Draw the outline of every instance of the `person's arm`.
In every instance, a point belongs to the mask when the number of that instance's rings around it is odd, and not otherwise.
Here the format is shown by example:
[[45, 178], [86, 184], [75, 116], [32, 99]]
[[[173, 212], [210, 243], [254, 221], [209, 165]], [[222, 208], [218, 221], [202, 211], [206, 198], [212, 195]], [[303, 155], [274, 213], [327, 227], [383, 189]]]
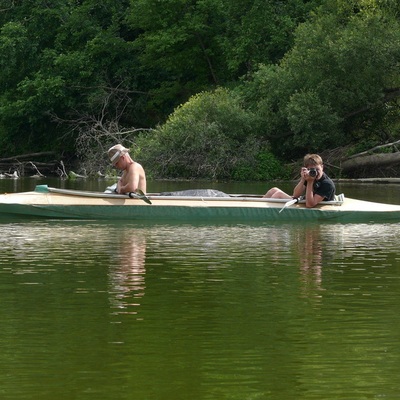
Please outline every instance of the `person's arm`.
[[294, 189], [293, 197], [297, 197], [301, 196], [304, 192], [304, 186], [305, 188], [305, 193], [306, 207], [309, 208], [315, 207], [319, 203], [324, 200], [324, 197], [314, 193], [313, 189], [315, 178], [310, 176], [308, 169], [303, 167], [301, 170], [301, 178], [299, 182]]
[[324, 197], [314, 193], [313, 190], [313, 181], [314, 179], [310, 180], [312, 181], [307, 181], [306, 192], [306, 207], [309, 208], [315, 207], [317, 204], [324, 200]]
[[122, 193], [121, 188], [121, 178], [118, 178], [117, 185], [115, 191], [115, 192], [120, 194]]
[[304, 192], [305, 185], [305, 181], [302, 177], [295, 187], [293, 191], [293, 197], [296, 198], [300, 197]]
[[[139, 175], [136, 170], [135, 165], [136, 164], [132, 164], [125, 172], [123, 176], [121, 178], [118, 185], [119, 193], [128, 193], [136, 191], [138, 187], [139, 181]], [[125, 182], [125, 184], [121, 183]]]
[[301, 174], [300, 172], [301, 177], [299, 181], [295, 187], [293, 191], [293, 197], [296, 198], [301, 197], [299, 196], [303, 195], [305, 188], [306, 177], [306, 173], [307, 169], [303, 167], [301, 170]]

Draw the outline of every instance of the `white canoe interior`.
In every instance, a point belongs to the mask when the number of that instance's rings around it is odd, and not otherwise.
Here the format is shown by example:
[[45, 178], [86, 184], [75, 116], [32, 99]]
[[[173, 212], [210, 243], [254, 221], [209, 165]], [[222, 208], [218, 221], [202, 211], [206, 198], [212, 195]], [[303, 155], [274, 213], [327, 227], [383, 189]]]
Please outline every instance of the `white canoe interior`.
[[[127, 195], [107, 193], [53, 188], [47, 187], [35, 191], [0, 195], [0, 203], [4, 204], [47, 205], [45, 204], [62, 205], [121, 205], [150, 206], [139, 198], [131, 198]], [[161, 205], [197, 207], [262, 207], [281, 208], [291, 199], [270, 199], [255, 195], [230, 195], [230, 197], [210, 197], [188, 196], [164, 196], [156, 194], [150, 194], [146, 196], [151, 200], [153, 206]], [[318, 208], [329, 208], [341, 206], [346, 203], [343, 193], [334, 201], [321, 203]], [[305, 208], [304, 200], [291, 207], [296, 207]]]

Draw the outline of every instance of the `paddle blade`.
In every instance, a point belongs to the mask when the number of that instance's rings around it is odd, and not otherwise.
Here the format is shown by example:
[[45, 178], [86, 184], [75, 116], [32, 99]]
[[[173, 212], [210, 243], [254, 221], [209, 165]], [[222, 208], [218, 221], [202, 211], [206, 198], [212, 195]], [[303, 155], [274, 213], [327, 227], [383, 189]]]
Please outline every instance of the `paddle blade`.
[[285, 203], [285, 204], [281, 209], [279, 212], [280, 214], [285, 208], [289, 207], [294, 204], [298, 202], [300, 200], [297, 198], [294, 199], [289, 201]]
[[148, 197], [139, 189], [137, 189], [136, 194], [138, 195], [138, 199], [139, 198], [146, 202], [146, 203], [151, 205], [152, 203]]

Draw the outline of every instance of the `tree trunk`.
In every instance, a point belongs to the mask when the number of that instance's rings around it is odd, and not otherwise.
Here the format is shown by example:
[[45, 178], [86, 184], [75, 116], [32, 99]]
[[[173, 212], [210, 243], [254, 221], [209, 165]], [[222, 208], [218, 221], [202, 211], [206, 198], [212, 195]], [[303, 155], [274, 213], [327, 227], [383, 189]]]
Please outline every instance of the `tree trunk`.
[[375, 168], [388, 167], [393, 166], [400, 163], [400, 151], [395, 153], [385, 153], [369, 155], [356, 157], [354, 158], [348, 159], [341, 164], [343, 172], [364, 168], [368, 168], [377, 167]]

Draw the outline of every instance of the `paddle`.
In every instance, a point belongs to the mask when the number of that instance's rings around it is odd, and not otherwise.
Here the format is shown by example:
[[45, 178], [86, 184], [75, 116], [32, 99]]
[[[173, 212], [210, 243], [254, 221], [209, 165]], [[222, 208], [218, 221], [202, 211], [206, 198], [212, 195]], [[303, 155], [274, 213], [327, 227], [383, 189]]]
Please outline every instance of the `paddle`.
[[285, 204], [281, 209], [279, 212], [280, 213], [286, 208], [290, 206], [299, 202], [300, 198], [294, 198], [294, 199], [287, 202]]
[[136, 192], [129, 192], [129, 194], [128, 194], [130, 198], [135, 198], [140, 199], [146, 202], [146, 203], [151, 205], [152, 203], [148, 197], [139, 189], [138, 188]]
[[[139, 189], [136, 190], [138, 191], [128, 193], [128, 195], [130, 198], [134, 198], [143, 200], [144, 201], [148, 204], [152, 204], [149, 198]], [[116, 183], [111, 186], [107, 187], [105, 193], [117, 193], [117, 185]]]

